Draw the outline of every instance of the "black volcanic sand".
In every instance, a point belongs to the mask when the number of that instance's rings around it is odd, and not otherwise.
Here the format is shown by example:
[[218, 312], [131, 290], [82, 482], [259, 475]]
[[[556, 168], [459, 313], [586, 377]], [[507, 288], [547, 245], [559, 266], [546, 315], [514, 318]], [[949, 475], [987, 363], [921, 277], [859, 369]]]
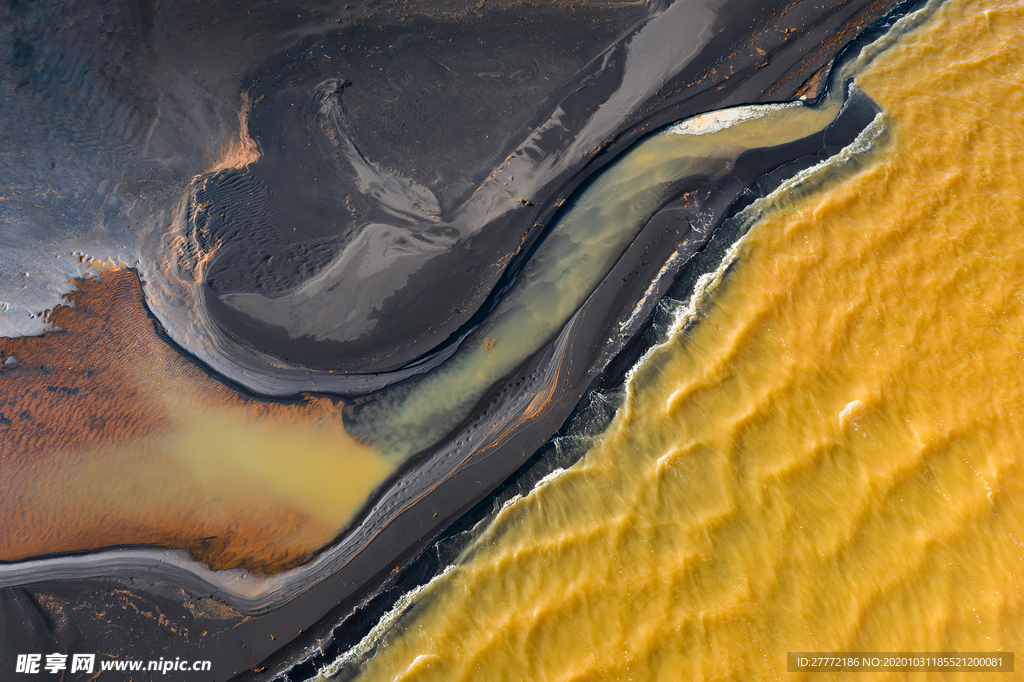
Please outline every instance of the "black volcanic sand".
[[[253, 102], [248, 131], [263, 151], [260, 160], [246, 169], [224, 171], [196, 186], [194, 204], [202, 207], [192, 231], [202, 242], [221, 244], [206, 278], [206, 304], [218, 324], [231, 336], [279, 358], [313, 369], [368, 373], [398, 369], [439, 345], [478, 312], [511, 257], [536, 231], [535, 222], [553, 189], [530, 186], [523, 197], [534, 206], [510, 200], [516, 210], [476, 226], [479, 208], [465, 205], [484, 181], [559, 104], [585, 109], [603, 91], [614, 90], [615, 72], [595, 79], [593, 60], [650, 12], [641, 4], [564, 5], [553, 3], [538, 7], [510, 6], [459, 14], [401, 17], [372, 17], [348, 23], [329, 35], [317, 35], [262, 65], [244, 86]], [[232, 295], [253, 292], [275, 299], [319, 272], [345, 248], [387, 232], [358, 252], [347, 270], [332, 278], [318, 300], [310, 301], [301, 321], [317, 320], [316, 330], [337, 338], [302, 333], [259, 318], [265, 304], [243, 313], [231, 307]], [[573, 135], [561, 130], [532, 154], [542, 161]], [[413, 262], [399, 272], [394, 259]], [[562, 118], [572, 126], [571, 111]], [[577, 159], [569, 176], [577, 175]]]
[[[745, 0], [719, 0], [683, 21], [668, 16], [677, 4], [504, 6], [475, 13], [356, 20], [327, 35], [316, 35], [259, 67], [243, 85], [253, 102], [248, 130], [264, 152], [256, 164], [197, 180], [190, 195], [196, 210], [189, 234], [202, 248], [217, 245], [201, 294], [214, 331], [238, 344], [219, 344], [238, 380], [255, 390], [279, 394], [315, 388], [352, 395], [369, 391], [436, 366], [497, 303], [567, 196], [646, 132], [689, 115], [737, 104], [786, 100], [850, 37], [838, 31], [845, 22], [880, 16], [885, 2], [849, 2], [827, 7], [795, 2], [753, 7]], [[292, 365], [268, 372], [261, 353]], [[636, 72], [663, 73], [647, 90]], [[712, 36], [703, 47], [695, 38]]]
[[[213, 660], [213, 672], [180, 679], [266, 679], [298, 659], [315, 642], [325, 642], [326, 657], [358, 639], [393, 596], [428, 573], [440, 557], [428, 552], [406, 574], [398, 573], [441, 533], [483, 501], [566, 423], [581, 397], [601, 380], [603, 370], [624, 347], [617, 365], [627, 365], [638, 347], [625, 345], [644, 325], [643, 318], [672, 283], [672, 276], [657, 278], [668, 254], [676, 250], [695, 254], [707, 241], [713, 226], [759, 176], [791, 162], [791, 170], [808, 164], [850, 138], [863, 125], [867, 109], [850, 106], [849, 115], [820, 136], [741, 159], [733, 180], [715, 187], [697, 187], [664, 209], [650, 222], [560, 338], [561, 344], [539, 352], [487, 396], [474, 418], [487, 425], [486, 413], [499, 410], [516, 386], [530, 385], [536, 376], [553, 377], [546, 404], [487, 442], [462, 466], [381, 529], [340, 571], [281, 606], [247, 616], [222, 605], [227, 596], [177, 588], [138, 570], [120, 579], [65, 580], [0, 590], [0, 613], [11, 636], [0, 645], [0, 669], [9, 669], [18, 653], [91, 653], [141, 659], [176, 657]], [[642, 132], [696, 112], [744, 102], [788, 100], [854, 36], [893, 5], [852, 2], [825, 7], [806, 2], [763, 9], [753, 3], [730, 2], [718, 17], [747, 20], [744, 30], [726, 31], [690, 69], [734, 74], [726, 81], [691, 74], [666, 86], [667, 94], [628, 119], [619, 138], [587, 162], [587, 174], [604, 165]], [[658, 283], [643, 316], [626, 330], [617, 328], [653, 281]], [[430, 464], [430, 452], [409, 461], [391, 482], [396, 484]], [[548, 223], [555, 209], [540, 201], [538, 219]], [[356, 609], [375, 593], [382, 596], [361, 613]], [[355, 619], [339, 629], [337, 624], [355, 612]], [[570, 189], [585, 180], [585, 175], [563, 186]]]
[[237, 138], [243, 78], [266, 59], [288, 51], [306, 35], [336, 30], [341, 22], [394, 11], [437, 10], [438, 4], [365, 1], [304, 0], [299, 12], [295, 1], [263, 0], [241, 9], [237, 1], [221, 0], [153, 2], [130, 0], [15, 0], [0, 7], [0, 147], [0, 222], [3, 226], [0, 256], [0, 299], [26, 316], [57, 304], [69, 277], [83, 274], [71, 264], [70, 252], [80, 250], [98, 258], [118, 257], [134, 264], [146, 232], [157, 249], [176, 204], [193, 177], [214, 167], [229, 139]]

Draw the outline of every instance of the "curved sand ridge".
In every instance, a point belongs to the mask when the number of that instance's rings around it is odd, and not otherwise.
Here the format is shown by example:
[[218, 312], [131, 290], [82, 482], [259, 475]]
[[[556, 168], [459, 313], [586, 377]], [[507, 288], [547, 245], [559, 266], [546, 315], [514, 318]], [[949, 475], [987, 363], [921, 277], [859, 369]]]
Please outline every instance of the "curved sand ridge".
[[[536, 125], [515, 132], [510, 153], [465, 193], [442, 204], [422, 198], [434, 190], [378, 165], [359, 149], [354, 105], [345, 104], [361, 86], [346, 81], [343, 74], [302, 85], [303, 98], [290, 108], [303, 111], [301, 147], [315, 150], [295, 163], [323, 168], [310, 182], [329, 194], [333, 176], [353, 178], [323, 216], [327, 231], [301, 246], [313, 275], [270, 275], [256, 289], [221, 284], [232, 259], [242, 259], [232, 240], [260, 246], [275, 219], [285, 234], [303, 217], [275, 216], [263, 202], [270, 189], [257, 177], [261, 160], [237, 171], [244, 177], [216, 174], [197, 177], [177, 212], [167, 250], [151, 270], [147, 291], [153, 310], [176, 341], [220, 374], [264, 395], [289, 395], [308, 390], [358, 396], [431, 371], [464, 346], [479, 341], [479, 326], [517, 283], [537, 243], [546, 241], [563, 210], [563, 203], [580, 185], [652, 129], [709, 109], [770, 99], [776, 86], [756, 85], [758, 71], [801, 71], [813, 52], [835, 46], [786, 46], [762, 31], [756, 17], [736, 21], [721, 15], [729, 3], [656, 2], [645, 5], [648, 14], [580, 69], [563, 89], [536, 104]], [[263, 259], [277, 264], [288, 258], [276, 246]], [[368, 204], [350, 217], [346, 206], [352, 202]], [[536, 343], [516, 352], [521, 361], [537, 348]], [[276, 173], [299, 173], [299, 168], [281, 167]], [[250, 117], [258, 118], [260, 103], [255, 103]], [[219, 189], [233, 185], [234, 198]], [[323, 263], [332, 247], [337, 254]]]

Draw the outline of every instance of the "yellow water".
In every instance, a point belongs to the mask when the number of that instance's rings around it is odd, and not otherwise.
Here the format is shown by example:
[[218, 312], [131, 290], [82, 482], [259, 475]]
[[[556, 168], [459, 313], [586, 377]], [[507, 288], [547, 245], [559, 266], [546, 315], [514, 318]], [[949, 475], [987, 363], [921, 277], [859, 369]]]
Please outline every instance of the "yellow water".
[[[1024, 412], [1024, 122], [1024, 1], [951, 0], [858, 73], [857, 83], [889, 116], [890, 144], [859, 171], [760, 219], [736, 250], [734, 264], [702, 304], [696, 322], [673, 335], [637, 368], [615, 420], [582, 460], [505, 508], [456, 566], [420, 593], [363, 670], [365, 680], [471, 680], [888, 679], [895, 673], [787, 674], [786, 651], [1019, 651], [1024, 638], [1024, 469], [1024, 434], [1017, 421]], [[927, 673], [913, 679], [976, 679], [977, 675]]]

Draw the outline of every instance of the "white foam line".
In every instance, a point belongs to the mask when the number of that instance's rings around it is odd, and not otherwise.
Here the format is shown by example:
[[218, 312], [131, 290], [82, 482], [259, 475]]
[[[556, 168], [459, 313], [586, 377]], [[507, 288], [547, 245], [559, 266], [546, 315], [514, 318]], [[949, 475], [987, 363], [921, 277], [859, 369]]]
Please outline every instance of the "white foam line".
[[318, 671], [315, 680], [329, 680], [331, 676], [336, 675], [347, 662], [357, 659], [369, 653], [372, 649], [391, 629], [401, 616], [403, 616], [421, 594], [454, 570], [456, 565], [452, 564], [426, 583], [404, 594], [398, 601], [359, 642], [332, 662], [327, 664]]

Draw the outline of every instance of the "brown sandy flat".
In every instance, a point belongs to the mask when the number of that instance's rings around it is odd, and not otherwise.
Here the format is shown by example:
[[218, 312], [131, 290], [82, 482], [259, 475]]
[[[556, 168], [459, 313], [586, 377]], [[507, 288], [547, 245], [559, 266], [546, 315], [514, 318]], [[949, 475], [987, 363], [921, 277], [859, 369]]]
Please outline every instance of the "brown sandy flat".
[[[375, 484], [387, 471], [366, 446], [351, 445], [351, 468], [314, 463], [311, 475], [299, 475], [292, 495], [273, 494], [243, 462], [225, 457], [229, 445], [217, 444], [215, 429], [245, 442], [245, 432], [273, 441], [278, 427], [338, 441], [333, 449], [340, 457], [346, 445], [341, 423], [341, 404], [319, 396], [284, 402], [251, 397], [215, 379], [172, 346], [146, 311], [137, 272], [122, 267], [76, 283], [80, 289], [49, 314], [49, 321], [60, 329], [40, 337], [0, 338], [0, 361], [13, 357], [0, 372], [0, 458], [4, 471], [4, 493], [0, 498], [0, 559], [9, 560], [128, 544], [184, 548], [216, 568], [240, 566], [269, 573], [301, 563], [336, 535], [348, 517], [341, 505], [316, 512], [294, 501], [297, 495], [315, 495], [324, 478], [354, 470], [366, 473]], [[292, 464], [303, 468], [298, 456], [281, 450], [281, 469]], [[302, 436], [295, 436], [295, 447], [302, 447]]]

